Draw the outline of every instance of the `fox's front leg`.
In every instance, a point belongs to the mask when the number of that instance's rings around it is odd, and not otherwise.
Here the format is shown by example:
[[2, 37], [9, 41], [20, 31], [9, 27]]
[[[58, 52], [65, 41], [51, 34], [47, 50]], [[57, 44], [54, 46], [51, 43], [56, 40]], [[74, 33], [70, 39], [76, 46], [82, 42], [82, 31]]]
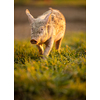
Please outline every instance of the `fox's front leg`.
[[46, 58], [49, 54], [53, 46], [54, 40], [51, 36], [50, 39], [45, 42], [46, 47], [44, 52], [43, 55], [44, 56], [46, 56]]

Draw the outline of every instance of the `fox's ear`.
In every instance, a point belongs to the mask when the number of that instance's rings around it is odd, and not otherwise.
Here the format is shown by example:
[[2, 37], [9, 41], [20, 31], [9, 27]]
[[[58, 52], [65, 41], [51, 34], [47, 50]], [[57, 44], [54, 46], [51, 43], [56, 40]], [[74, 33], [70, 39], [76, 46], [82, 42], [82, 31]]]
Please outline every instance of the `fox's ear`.
[[49, 17], [52, 13], [52, 11], [54, 10], [50, 9], [51, 11], [44, 19], [45, 24], [47, 24]]
[[30, 13], [28, 9], [26, 9], [26, 14], [28, 17], [30, 24], [32, 24], [33, 23], [35, 19], [34, 18]]

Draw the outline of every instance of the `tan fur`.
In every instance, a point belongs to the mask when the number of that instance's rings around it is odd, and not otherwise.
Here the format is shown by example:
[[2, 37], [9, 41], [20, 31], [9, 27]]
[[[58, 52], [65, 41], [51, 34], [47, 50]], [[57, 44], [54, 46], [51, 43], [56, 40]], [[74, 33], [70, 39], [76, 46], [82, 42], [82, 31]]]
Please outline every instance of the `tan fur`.
[[[30, 21], [31, 26], [32, 30], [31, 37], [31, 43], [34, 43], [35, 40], [37, 46], [39, 50], [39, 53], [45, 56], [48, 56], [53, 46], [54, 42], [56, 43], [56, 49], [59, 50], [61, 45], [61, 42], [64, 36], [66, 25], [65, 19], [62, 13], [58, 10], [57, 10], [50, 8], [50, 10], [49, 10], [42, 15], [35, 19], [30, 13], [27, 9], [26, 12], [26, 13]], [[45, 51], [43, 48], [42, 44], [45, 44], [46, 46]]]

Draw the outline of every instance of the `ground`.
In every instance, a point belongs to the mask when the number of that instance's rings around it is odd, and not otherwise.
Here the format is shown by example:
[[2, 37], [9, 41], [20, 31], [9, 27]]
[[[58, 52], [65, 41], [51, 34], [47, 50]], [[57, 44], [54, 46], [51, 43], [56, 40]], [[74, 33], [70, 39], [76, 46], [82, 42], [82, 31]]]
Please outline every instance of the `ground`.
[[79, 32], [81, 33], [74, 33], [66, 34], [62, 42], [61, 50], [60, 53], [57, 52], [54, 46], [50, 54], [46, 60], [41, 59], [40, 54], [39, 56], [38, 50], [35, 45], [30, 44], [29, 39], [25, 40], [15, 40], [14, 51], [14, 93], [15, 100], [85, 100], [86, 98], [86, 41], [86, 37], [85, 33]]

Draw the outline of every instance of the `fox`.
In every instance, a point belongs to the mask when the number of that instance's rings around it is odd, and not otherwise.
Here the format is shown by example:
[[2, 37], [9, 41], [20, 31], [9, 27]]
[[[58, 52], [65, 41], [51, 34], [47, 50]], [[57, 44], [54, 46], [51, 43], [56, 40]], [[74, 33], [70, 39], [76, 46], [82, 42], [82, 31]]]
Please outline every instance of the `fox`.
[[[66, 23], [64, 15], [58, 10], [52, 8], [48, 8], [50, 9], [44, 13], [40, 16], [39, 16], [36, 18], [33, 17], [30, 13], [28, 9], [26, 9], [26, 14], [29, 20], [29, 21], [31, 28], [31, 41], [30, 39], [31, 44], [35, 44], [37, 47], [39, 51], [39, 54], [43, 56], [43, 58], [48, 57], [48, 54], [49, 56], [50, 52], [52, 49], [52, 48], [55, 41], [55, 46], [59, 53], [61, 45], [61, 43], [65, 33], [66, 27]], [[44, 51], [43, 44], [47, 45], [46, 46]]]

